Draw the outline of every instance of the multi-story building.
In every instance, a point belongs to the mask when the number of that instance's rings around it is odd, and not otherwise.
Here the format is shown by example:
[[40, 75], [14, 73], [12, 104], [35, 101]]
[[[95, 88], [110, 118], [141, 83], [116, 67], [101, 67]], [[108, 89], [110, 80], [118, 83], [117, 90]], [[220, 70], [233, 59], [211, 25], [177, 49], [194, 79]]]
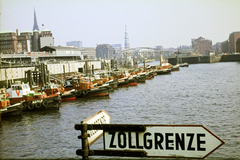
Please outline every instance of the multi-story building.
[[32, 50], [32, 38], [33, 36], [31, 31], [24, 31], [23, 33], [22, 31], [18, 37], [18, 43], [19, 41], [22, 45], [22, 52], [31, 52]]
[[222, 43], [221, 42], [217, 42], [214, 49], [215, 50], [217, 54], [221, 54], [222, 52]]
[[66, 42], [66, 45], [69, 46], [73, 46], [77, 48], [81, 48], [82, 46], [82, 41], [69, 41], [71, 42]]
[[100, 44], [102, 45], [98, 45], [96, 48], [96, 57], [99, 58], [105, 58], [110, 59], [114, 58], [114, 54], [113, 47], [109, 44]]
[[22, 51], [22, 47], [21, 43], [18, 42], [18, 37], [16, 33], [12, 31], [1, 31], [0, 34], [0, 53], [6, 54], [10, 54], [17, 53]]
[[198, 37], [200, 38], [194, 39], [191, 40], [192, 44], [192, 48], [197, 50], [199, 54], [208, 54], [211, 49], [212, 51], [212, 41], [210, 40], [208, 40], [202, 37]]
[[40, 48], [44, 47], [45, 46], [54, 46], [54, 37], [52, 37], [52, 34], [50, 30], [46, 29], [44, 29], [44, 30], [40, 32]]
[[0, 53], [6, 54], [10, 54], [24, 52], [35, 52], [39, 51], [39, 49], [45, 46], [54, 46], [54, 37], [52, 37], [52, 34], [50, 30], [46, 29], [39, 31], [39, 29], [37, 23], [36, 14], [34, 9], [34, 22], [33, 31], [24, 31], [19, 34], [18, 29], [16, 29], [16, 33], [12, 31], [1, 31], [0, 34]]
[[116, 59], [120, 59], [121, 58], [122, 50], [122, 45], [120, 44], [112, 44], [114, 57], [112, 58]]
[[240, 52], [240, 51], [237, 46], [240, 45], [239, 42], [240, 42], [239, 38], [240, 40], [240, 32], [233, 32], [229, 35], [228, 46], [228, 53], [233, 53]]
[[16, 33], [12, 31], [4, 31], [0, 32], [0, 53], [6, 54], [10, 54], [24, 52], [35, 52], [39, 51], [39, 49], [45, 46], [54, 46], [54, 37], [52, 37], [52, 35], [51, 31], [46, 29], [42, 31], [38, 31], [36, 30], [32, 32], [33, 31], [22, 31], [19, 36], [18, 30], [17, 28]]
[[129, 49], [130, 47], [128, 34], [127, 30], [127, 26], [125, 24], [125, 45], [124, 49]]
[[222, 53], [228, 53], [228, 40], [227, 40], [221, 43], [221, 49]]
[[96, 59], [96, 48], [92, 47], [86, 47], [78, 49], [80, 50], [82, 55], [84, 56], [88, 56], [86, 57], [92, 60], [95, 59]]

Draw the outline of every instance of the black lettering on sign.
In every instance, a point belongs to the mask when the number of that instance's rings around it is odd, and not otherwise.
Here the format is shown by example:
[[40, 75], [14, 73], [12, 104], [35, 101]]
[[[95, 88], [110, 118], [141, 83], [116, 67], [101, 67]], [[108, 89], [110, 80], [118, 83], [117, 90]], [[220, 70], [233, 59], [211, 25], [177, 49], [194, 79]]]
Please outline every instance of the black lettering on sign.
[[[147, 149], [151, 149], [152, 147], [152, 140], [147, 140], [147, 136], [151, 136], [151, 133], [147, 132], [145, 133], [144, 134], [144, 147]], [[148, 145], [147, 143], [148, 141]]]
[[[126, 134], [123, 132], [119, 132], [118, 135], [118, 146], [121, 148], [126, 148]], [[123, 140], [121, 143], [121, 135]]]
[[176, 143], [175, 141], [176, 146], [176, 150], [179, 150], [179, 145], [183, 151], [184, 149], [185, 151], [185, 142], [184, 144], [185, 140], [184, 142], [185, 137], [184, 139], [184, 133], [181, 134], [181, 139], [180, 136], [177, 132], [175, 135], [175, 139]]
[[139, 134], [140, 133], [136, 132], [136, 145], [137, 149], [143, 149], [143, 146], [140, 146], [139, 143]]
[[196, 148], [192, 147], [193, 137], [194, 139], [194, 133], [187, 133], [187, 137], [188, 135], [190, 137], [187, 150], [192, 151], [196, 150], [194, 149]]
[[116, 148], [116, 145], [112, 144], [114, 143], [115, 133], [116, 132], [109, 132], [110, 135], [112, 135], [110, 143], [109, 148]]
[[165, 133], [165, 137], [166, 141], [165, 139], [166, 146], [166, 150], [173, 150], [174, 148], [169, 146], [169, 144], [172, 144], [173, 146], [173, 140], [170, 140], [169, 137], [174, 135], [172, 134], [174, 133]]
[[[162, 134], [160, 133], [155, 133], [154, 135], [155, 145], [155, 149], [158, 149], [159, 146], [160, 149], [164, 149], [163, 148], [161, 144], [163, 142], [164, 138]], [[158, 137], [160, 137], [159, 141], [158, 138]]]
[[205, 144], [206, 142], [205, 141], [201, 141], [200, 137], [201, 139], [201, 137], [205, 137], [205, 134], [197, 134], [197, 150], [200, 151], [204, 151], [207, 149], [205, 148], [201, 148], [201, 144]]
[[128, 138], [129, 144], [129, 148], [135, 148], [137, 147], [132, 145], [132, 141], [131, 132], [128, 132]]

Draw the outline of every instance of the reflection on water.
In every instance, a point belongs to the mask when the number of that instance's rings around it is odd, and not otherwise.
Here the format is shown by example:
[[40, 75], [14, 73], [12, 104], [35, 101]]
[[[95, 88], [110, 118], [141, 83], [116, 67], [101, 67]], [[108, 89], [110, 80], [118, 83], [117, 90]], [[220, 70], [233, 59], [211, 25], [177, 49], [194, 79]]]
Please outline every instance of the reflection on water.
[[[143, 83], [127, 88], [120, 88], [110, 92], [109, 97], [97, 98], [85, 98], [72, 101], [62, 102], [59, 110], [44, 111], [38, 112], [24, 112], [22, 117], [15, 117], [2, 119], [2, 124], [0, 128], [0, 158], [16, 159], [17, 158], [39, 159], [44, 158], [78, 159], [82, 158], [76, 155], [75, 151], [80, 148], [81, 141], [76, 138], [82, 132], [74, 130], [74, 125], [103, 109], [111, 116], [111, 123], [140, 124], [201, 124], [225, 141], [226, 143], [206, 158], [211, 159], [238, 159], [240, 156], [240, 119], [240, 112], [239, 108], [240, 104], [240, 69], [240, 63], [214, 63], [212, 64], [202, 64], [190, 65], [189, 68], [180, 68], [180, 72], [174, 72], [169, 75], [159, 75]], [[103, 140], [101, 138], [91, 146], [91, 149], [103, 149]], [[127, 159], [119, 157], [91, 157], [91, 159]]]

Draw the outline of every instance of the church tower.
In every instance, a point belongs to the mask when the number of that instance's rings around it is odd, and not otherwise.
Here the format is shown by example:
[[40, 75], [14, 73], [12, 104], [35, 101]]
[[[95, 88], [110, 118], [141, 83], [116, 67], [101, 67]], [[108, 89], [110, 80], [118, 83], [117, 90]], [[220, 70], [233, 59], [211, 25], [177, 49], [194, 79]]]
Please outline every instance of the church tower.
[[37, 52], [38, 51], [40, 47], [39, 46], [39, 28], [37, 22], [35, 10], [35, 7], [34, 10], [34, 24], [33, 29], [32, 44], [32, 51]]
[[39, 30], [39, 27], [38, 27], [36, 15], [35, 11], [35, 7], [34, 10], [34, 22], [33, 31], [36, 30], [40, 31]]
[[125, 45], [124, 49], [129, 49], [130, 48], [128, 35], [127, 28], [126, 24], [125, 26]]

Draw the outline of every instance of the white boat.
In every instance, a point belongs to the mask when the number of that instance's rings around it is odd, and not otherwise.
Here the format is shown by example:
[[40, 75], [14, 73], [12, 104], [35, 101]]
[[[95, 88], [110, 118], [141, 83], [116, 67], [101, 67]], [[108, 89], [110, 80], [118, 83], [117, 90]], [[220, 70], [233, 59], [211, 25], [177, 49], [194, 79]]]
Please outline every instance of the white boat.
[[35, 93], [35, 92], [30, 90], [30, 88], [29, 84], [25, 84], [20, 82], [21, 81], [16, 81], [14, 85], [13, 83], [10, 88], [8, 88], [6, 92], [7, 98], [11, 99], [10, 100], [11, 104], [20, 103], [22, 100], [23, 96], [28, 94], [31, 93]]

